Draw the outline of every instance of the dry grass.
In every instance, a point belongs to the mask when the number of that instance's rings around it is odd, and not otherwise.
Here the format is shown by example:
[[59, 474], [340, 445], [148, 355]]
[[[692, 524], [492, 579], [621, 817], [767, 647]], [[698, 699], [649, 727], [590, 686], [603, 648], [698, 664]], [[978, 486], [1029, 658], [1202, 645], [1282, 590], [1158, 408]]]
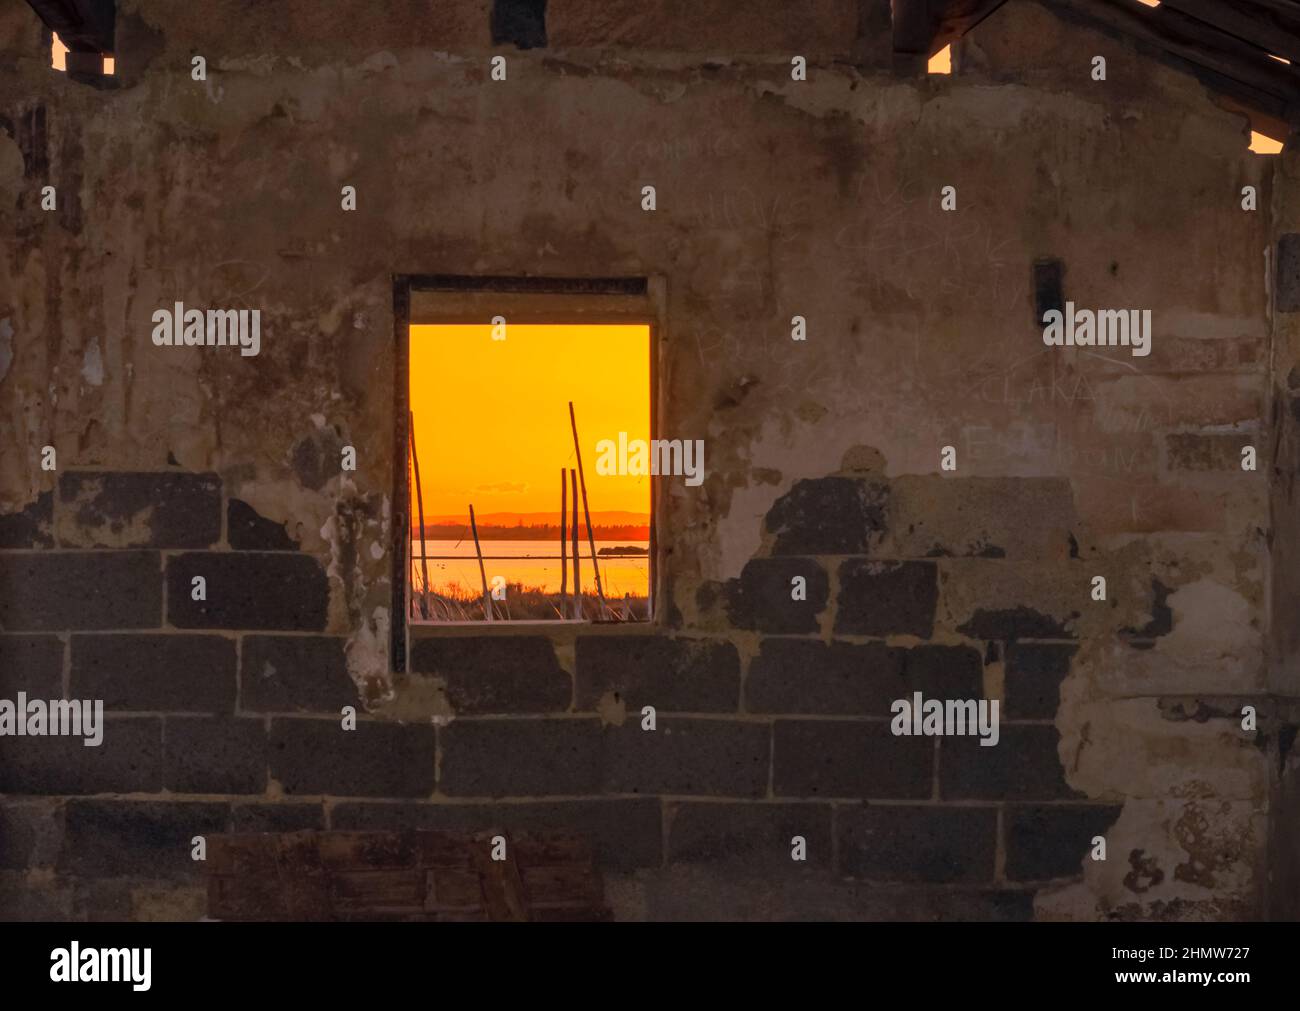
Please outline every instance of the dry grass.
[[[437, 622], [474, 622], [487, 620], [486, 606], [481, 590], [454, 582], [437, 586], [425, 593], [418, 573], [412, 587], [410, 620]], [[561, 615], [561, 594], [557, 591], [549, 591], [537, 586], [526, 587], [520, 582], [506, 583], [505, 599], [490, 601], [494, 620], [556, 620], [573, 619], [573, 593], [568, 594], [567, 610]], [[585, 591], [581, 598], [582, 618], [586, 620], [623, 621], [646, 621], [647, 597], [630, 595], [618, 600], [607, 599], [605, 612], [602, 618], [599, 599], [594, 592]]]

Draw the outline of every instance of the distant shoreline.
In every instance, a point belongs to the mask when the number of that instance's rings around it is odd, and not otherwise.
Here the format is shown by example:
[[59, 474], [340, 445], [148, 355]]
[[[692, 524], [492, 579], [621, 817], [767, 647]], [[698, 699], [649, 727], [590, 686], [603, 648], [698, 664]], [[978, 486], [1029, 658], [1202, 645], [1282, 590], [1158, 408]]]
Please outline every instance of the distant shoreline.
[[[561, 532], [559, 525], [521, 526], [498, 527], [479, 524], [478, 529], [479, 540], [558, 540]], [[597, 524], [592, 529], [592, 534], [596, 540], [613, 541], [638, 541], [647, 542], [649, 538], [649, 525], [616, 525], [604, 526]], [[473, 539], [469, 523], [425, 525], [423, 535], [423, 540], [450, 540]], [[587, 538], [586, 524], [579, 524], [579, 538]], [[412, 537], [419, 537], [419, 527], [412, 527]], [[565, 533], [571, 534], [571, 529]]]

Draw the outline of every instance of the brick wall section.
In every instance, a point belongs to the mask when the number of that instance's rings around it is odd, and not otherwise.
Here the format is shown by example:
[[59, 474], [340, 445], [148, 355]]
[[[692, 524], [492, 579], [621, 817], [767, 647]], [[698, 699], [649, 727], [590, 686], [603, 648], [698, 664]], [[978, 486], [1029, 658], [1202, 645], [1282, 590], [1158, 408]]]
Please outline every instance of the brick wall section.
[[[1079, 875], [1092, 839], [1114, 821], [1119, 809], [1078, 797], [1066, 784], [1052, 721], [1075, 649], [1069, 615], [996, 607], [957, 616], [965, 639], [934, 641], [948, 557], [977, 558], [986, 566], [1008, 565], [1002, 532], [945, 545], [936, 525], [902, 538], [893, 533], [901, 501], [882, 479], [836, 477], [797, 483], [768, 516], [771, 554], [753, 559], [715, 598], [723, 623], [709, 632], [636, 629], [578, 631], [570, 652], [542, 633], [418, 637], [411, 646], [412, 678], [436, 679], [456, 715], [446, 724], [404, 723], [367, 716], [348, 677], [344, 636], [327, 633], [328, 585], [323, 564], [209, 475], [76, 473], [62, 475], [57, 494], [0, 523], [0, 696], [103, 698], [110, 716], [100, 749], [62, 738], [0, 738], [0, 875], [45, 867], [71, 891], [61, 915], [99, 916], [107, 880], [162, 881], [190, 888], [201, 873], [188, 855], [193, 836], [222, 831], [283, 831], [303, 828], [574, 829], [591, 835], [601, 864], [614, 872], [702, 864], [721, 874], [756, 874], [950, 892], [958, 916], [1027, 917], [1037, 885]], [[983, 749], [976, 738], [897, 737], [890, 732], [891, 704], [897, 698], [981, 698], [987, 658], [1003, 664], [1001, 743]], [[351, 704], [361, 713], [356, 731], [341, 731], [339, 710]], [[641, 730], [643, 706], [656, 707], [657, 730]], [[806, 601], [791, 600], [792, 577], [806, 579]], [[789, 859], [795, 836], [805, 839], [807, 861]], [[207, 600], [192, 600], [192, 579], [207, 580]], [[899, 549], [923, 539], [927, 558]]]

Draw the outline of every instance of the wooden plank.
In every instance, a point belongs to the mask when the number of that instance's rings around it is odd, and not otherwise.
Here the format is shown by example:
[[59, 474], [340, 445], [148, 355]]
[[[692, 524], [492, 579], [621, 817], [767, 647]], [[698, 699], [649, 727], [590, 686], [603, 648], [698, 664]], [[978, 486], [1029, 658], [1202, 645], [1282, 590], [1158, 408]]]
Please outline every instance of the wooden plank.
[[938, 28], [942, 5], [924, 0], [893, 0], [892, 11], [892, 40], [893, 50], [896, 54], [929, 55], [932, 43]]
[[940, 19], [936, 35], [931, 44], [931, 52], [935, 51], [965, 35], [1002, 6], [1007, 0], [955, 0], [946, 5]]
[[1119, 38], [1136, 40], [1140, 49], [1155, 53], [1171, 65], [1192, 73], [1209, 86], [1241, 101], [1245, 104], [1294, 123], [1300, 103], [1300, 92], [1282, 75], [1261, 66], [1267, 63], [1285, 69], [1283, 65], [1264, 58], [1257, 68], [1222, 52], [1209, 52], [1202, 47], [1173, 37], [1168, 29], [1170, 23], [1166, 18], [1158, 30], [1154, 17], [1160, 10], [1116, 5], [1108, 0], [1050, 0], [1050, 6], [1063, 16], [1080, 23], [1090, 25]]
[[600, 907], [566, 907], [553, 909], [543, 908], [534, 912], [532, 916], [532, 922], [612, 922], [612, 912], [606, 908]]
[[1264, 8], [1281, 16], [1288, 30], [1300, 30], [1300, 4], [1295, 0], [1244, 0], [1251, 9]]
[[113, 54], [115, 43], [115, 0], [28, 0], [29, 4], [41, 19], [72, 52]]
[[1285, 64], [1273, 59], [1261, 48], [1171, 8], [1161, 7], [1156, 22], [1159, 32], [1174, 44], [1194, 50], [1199, 54], [1198, 62], [1264, 90], [1289, 99], [1300, 99], [1300, 73]]
[[427, 922], [448, 922], [452, 923], [467, 922], [489, 922], [484, 910], [453, 911], [442, 911], [425, 914], [421, 919]]
[[490, 622], [494, 620], [494, 607], [489, 591], [485, 573], [484, 562], [476, 524], [474, 508], [471, 503], [468, 508], [478, 564], [480, 571], [482, 587], [482, 603], [485, 619]]
[[65, 56], [65, 71], [72, 77], [79, 75], [102, 75], [104, 71], [104, 56], [96, 51], [85, 51], [69, 50]]
[[419, 850], [416, 838], [409, 833], [389, 832], [327, 832], [320, 836], [320, 853], [322, 866], [333, 868], [374, 868], [414, 866]]
[[593, 906], [599, 904], [603, 896], [599, 880], [592, 868], [578, 865], [549, 865], [521, 869], [522, 886], [529, 909], [534, 911], [545, 906]]
[[591, 841], [576, 833], [534, 831], [506, 841], [505, 860], [491, 860], [493, 838], [502, 832], [467, 834], [407, 831], [311, 832], [214, 836], [209, 839], [208, 881], [209, 915], [218, 920], [465, 920], [522, 921], [540, 919], [607, 920], [601, 875], [591, 859]]
[[493, 846], [492, 837], [503, 833], [481, 833], [478, 838], [478, 844], [473, 850], [482, 885], [485, 905], [489, 919], [495, 922], [525, 922], [528, 918], [523, 889], [508, 837], [506, 841], [506, 860], [493, 860], [491, 856]]
[[1162, 5], [1196, 19], [1270, 53], [1290, 59], [1294, 63], [1300, 63], [1300, 38], [1272, 19], [1259, 14], [1246, 13], [1219, 0], [1164, 0]]
[[[606, 605], [599, 568], [599, 563], [594, 541], [594, 533], [589, 509], [582, 456], [573, 401], [569, 401], [568, 405], [576, 457], [578, 478], [581, 491], [584, 518], [587, 528], [587, 533], [596, 589], [599, 605], [599, 620], [604, 621], [606, 617]], [[577, 501], [575, 497], [574, 508], [576, 521], [577, 514]]]
[[316, 873], [285, 877], [273, 875], [211, 876], [208, 883], [209, 916], [219, 920], [242, 921], [292, 920], [316, 921], [332, 919], [332, 906], [327, 879], [324, 875]]
[[445, 832], [421, 831], [417, 834], [421, 865], [427, 867], [470, 868], [474, 867], [471, 850], [472, 841], [465, 836]]
[[572, 499], [574, 504], [572, 534], [572, 547], [574, 582], [574, 605], [572, 617], [576, 619], [583, 619], [583, 607], [579, 544], [579, 517], [577, 509], [577, 478], [576, 471], [570, 468], [569, 473], [572, 489]]
[[297, 873], [318, 868], [320, 864], [316, 833], [308, 833], [214, 835], [207, 838], [207, 867], [210, 873], [243, 874], [277, 873], [287, 867]]
[[410, 283], [407, 275], [395, 275], [393, 281], [393, 325], [395, 370], [393, 395], [395, 413], [393, 484], [391, 506], [391, 590], [389, 660], [393, 673], [405, 673], [407, 664], [408, 592], [410, 581], [410, 491], [409, 468], [395, 463], [407, 459], [408, 451], [410, 400], [409, 379]]
[[568, 571], [566, 550], [567, 542], [567, 485], [565, 468], [560, 467], [561, 505], [559, 531], [559, 539], [561, 551], [561, 567], [560, 616], [562, 620], [566, 617], [567, 605], [567, 575]]
[[438, 868], [426, 871], [425, 910], [443, 912], [480, 910], [486, 913], [486, 907], [481, 880], [477, 869]]
[[355, 870], [334, 872], [330, 877], [333, 906], [336, 913], [344, 914], [361, 912], [386, 913], [420, 913], [424, 911], [426, 886], [423, 873], [415, 868], [395, 870]]

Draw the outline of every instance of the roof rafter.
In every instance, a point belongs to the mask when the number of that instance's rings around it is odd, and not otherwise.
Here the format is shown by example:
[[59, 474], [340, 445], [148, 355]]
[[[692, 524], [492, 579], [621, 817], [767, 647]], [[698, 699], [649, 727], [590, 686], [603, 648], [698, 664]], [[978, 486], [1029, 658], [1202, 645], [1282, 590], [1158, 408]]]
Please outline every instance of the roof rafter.
[[29, 4], [41, 19], [72, 52], [110, 54], [114, 52], [115, 38], [115, 0], [28, 0]]
[[1003, 4], [1006, 0], [892, 0], [893, 47], [894, 53], [929, 56], [939, 48], [964, 34]]
[[1265, 8], [1240, 3], [1230, 5], [1220, 0], [1163, 0], [1163, 6], [1204, 23], [1269, 53], [1287, 58], [1295, 63], [1300, 63], [1300, 9], [1295, 10], [1293, 24], [1289, 26], [1281, 23], [1284, 19], [1272, 16]]
[[[1267, 115], [1300, 127], [1300, 69], [1270, 58], [1268, 50], [1176, 8], [1167, 1], [1156, 8], [1140, 6], [1128, 0], [1044, 0], [1049, 6], [1074, 22], [1086, 24], [1117, 37], [1135, 40], [1140, 47], [1168, 63], [1194, 75], [1209, 87]], [[1300, 33], [1291, 33], [1291, 41], [1300, 45]]]

